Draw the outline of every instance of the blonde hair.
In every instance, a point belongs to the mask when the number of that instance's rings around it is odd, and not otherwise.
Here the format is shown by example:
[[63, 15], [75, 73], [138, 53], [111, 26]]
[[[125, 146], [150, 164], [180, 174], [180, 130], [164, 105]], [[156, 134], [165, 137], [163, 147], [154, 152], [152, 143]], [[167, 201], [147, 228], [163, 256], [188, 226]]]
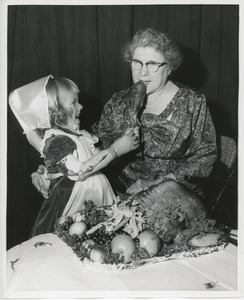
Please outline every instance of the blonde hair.
[[57, 128], [61, 125], [66, 125], [67, 123], [68, 112], [67, 111], [64, 107], [62, 103], [64, 102], [66, 94], [71, 92], [75, 93], [79, 93], [79, 90], [76, 84], [71, 80], [66, 78], [60, 77], [53, 77], [55, 78], [50, 78], [46, 86], [47, 96], [48, 96], [49, 110], [49, 114], [51, 127], [56, 128]]

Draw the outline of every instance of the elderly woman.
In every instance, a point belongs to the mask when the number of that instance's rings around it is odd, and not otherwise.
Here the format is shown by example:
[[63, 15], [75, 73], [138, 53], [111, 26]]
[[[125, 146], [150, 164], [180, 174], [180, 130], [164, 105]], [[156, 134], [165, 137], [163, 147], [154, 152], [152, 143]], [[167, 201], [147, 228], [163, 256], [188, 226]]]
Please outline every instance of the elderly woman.
[[[168, 218], [163, 215], [169, 208], [172, 203], [174, 210], [180, 209], [188, 218], [188, 222], [200, 216], [205, 210], [198, 197], [205, 197], [197, 185], [191, 184], [186, 180], [187, 176], [207, 177], [210, 173], [217, 156], [215, 129], [203, 94], [193, 89], [171, 81], [169, 77], [180, 65], [182, 61], [182, 56], [177, 46], [168, 35], [149, 28], [138, 31], [124, 49], [124, 58], [130, 65], [134, 84], [143, 83], [145, 87], [145, 93], [141, 92], [138, 94], [135, 88], [129, 97], [135, 98], [142, 97], [143, 107], [138, 106], [137, 120], [140, 125], [143, 144], [138, 151], [128, 154], [122, 158], [116, 166], [107, 171], [107, 175], [115, 190], [130, 196], [134, 203], [138, 202], [148, 218], [148, 224], [163, 238], [167, 235], [166, 239], [176, 236], [182, 228], [180, 222], [167, 223]], [[124, 125], [127, 121], [129, 115], [128, 89], [114, 94], [104, 107], [100, 120], [92, 126], [91, 131], [98, 136], [102, 143], [101, 147], [106, 148], [124, 132]], [[46, 194], [46, 190], [41, 188], [41, 180], [39, 181], [38, 173], [33, 173], [33, 184]]]
[[[165, 178], [169, 177], [191, 189], [197, 191], [197, 187], [187, 182], [186, 176], [207, 177], [210, 173], [216, 158], [216, 139], [214, 126], [207, 105], [205, 96], [194, 89], [172, 82], [169, 77], [180, 65], [182, 61], [182, 56], [177, 46], [167, 34], [149, 28], [138, 31], [124, 49], [124, 58], [130, 65], [134, 84], [141, 80], [146, 85], [146, 102], [140, 118], [141, 128], [144, 144], [140, 152], [135, 156], [131, 156], [122, 162], [117, 177], [117, 185], [121, 190], [126, 189], [128, 193], [136, 193], [160, 182]], [[126, 91], [122, 91], [113, 95], [105, 106], [100, 119], [91, 129], [103, 141], [103, 147], [108, 147], [118, 134], [126, 116], [126, 111], [123, 107], [121, 100]]]

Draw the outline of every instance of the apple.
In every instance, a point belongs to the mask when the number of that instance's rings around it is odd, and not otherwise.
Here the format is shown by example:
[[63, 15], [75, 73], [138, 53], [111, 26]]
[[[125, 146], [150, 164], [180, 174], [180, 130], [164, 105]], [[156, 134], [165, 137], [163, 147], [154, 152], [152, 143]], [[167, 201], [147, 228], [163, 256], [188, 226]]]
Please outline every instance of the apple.
[[150, 230], [144, 230], [144, 231], [140, 233], [138, 237], [140, 246], [141, 248], [145, 248], [148, 253], [150, 256], [154, 256], [157, 255], [160, 249], [161, 243], [161, 241], [158, 235], [154, 232]]
[[95, 262], [102, 263], [103, 263], [106, 256], [106, 252], [105, 251], [102, 247], [98, 245], [93, 245], [95, 246], [92, 246], [90, 253], [90, 259]]
[[60, 217], [57, 221], [57, 223], [61, 225], [65, 223], [72, 224], [73, 223], [73, 219], [69, 216], [68, 215], [64, 215]]
[[73, 223], [73, 219], [69, 216], [68, 215], [64, 215], [62, 216], [58, 219], [56, 221], [54, 227], [55, 230], [68, 230], [71, 224]]
[[69, 230], [69, 234], [71, 235], [78, 234], [76, 235], [81, 235], [87, 231], [87, 226], [85, 222], [83, 221], [79, 221], [74, 223], [70, 226]]
[[95, 243], [92, 239], [89, 239], [85, 240], [82, 244], [82, 246], [86, 247], [84, 248], [89, 248], [95, 245]]
[[136, 248], [135, 244], [133, 240], [129, 235], [123, 234], [119, 234], [112, 239], [111, 244], [112, 253], [116, 254], [117, 253], [118, 253], [124, 256], [124, 262], [126, 263], [130, 261], [131, 259], [132, 254], [135, 252]]
[[87, 257], [89, 258], [90, 253], [91, 249], [95, 244], [95, 242], [93, 240], [89, 239], [86, 240], [82, 242], [80, 247], [79, 250], [82, 257]]

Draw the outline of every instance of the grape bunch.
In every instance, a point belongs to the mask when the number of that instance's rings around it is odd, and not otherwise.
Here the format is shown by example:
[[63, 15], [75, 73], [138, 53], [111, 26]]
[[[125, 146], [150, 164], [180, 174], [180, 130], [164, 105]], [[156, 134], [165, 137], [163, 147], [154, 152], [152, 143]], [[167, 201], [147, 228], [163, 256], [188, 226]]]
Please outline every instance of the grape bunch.
[[67, 234], [65, 240], [64, 240], [68, 246], [70, 246], [74, 251], [80, 247], [83, 241], [85, 241], [87, 238], [86, 234], [82, 234], [81, 236], [75, 235], [77, 234], [71, 235]]
[[105, 233], [101, 232], [99, 231], [101, 230], [98, 230], [93, 233], [89, 235], [88, 234], [88, 238], [93, 240], [95, 243], [96, 244], [101, 246], [105, 246], [108, 240], [107, 241], [107, 237]]
[[111, 241], [119, 232], [115, 232], [107, 233], [105, 227], [102, 227], [93, 233], [89, 235], [88, 234], [88, 239], [92, 239], [96, 244], [101, 246], [103, 247], [109, 245]]

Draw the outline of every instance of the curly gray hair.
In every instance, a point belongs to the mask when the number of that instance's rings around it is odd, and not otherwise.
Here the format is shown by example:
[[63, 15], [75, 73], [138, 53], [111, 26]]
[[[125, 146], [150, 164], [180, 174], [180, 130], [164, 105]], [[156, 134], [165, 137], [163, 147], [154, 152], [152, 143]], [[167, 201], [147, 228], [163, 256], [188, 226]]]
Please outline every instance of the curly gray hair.
[[163, 55], [171, 70], [175, 70], [181, 65], [183, 58], [178, 46], [169, 36], [168, 34], [159, 31], [151, 28], [145, 28], [140, 30], [133, 36], [132, 40], [125, 45], [123, 49], [123, 57], [126, 62], [130, 61], [133, 57], [134, 52], [137, 47], [151, 47], [155, 49], [155, 50]]

